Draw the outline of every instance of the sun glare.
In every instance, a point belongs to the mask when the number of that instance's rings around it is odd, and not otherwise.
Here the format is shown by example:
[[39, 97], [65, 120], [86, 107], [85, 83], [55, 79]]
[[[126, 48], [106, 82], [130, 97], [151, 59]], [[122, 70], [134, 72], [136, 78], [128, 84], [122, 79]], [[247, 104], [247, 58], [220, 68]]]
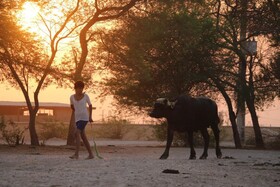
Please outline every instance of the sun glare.
[[31, 2], [26, 2], [23, 6], [23, 12], [22, 10], [23, 18], [27, 20], [31, 20], [35, 18], [37, 16], [40, 9], [38, 6]]
[[35, 31], [31, 28], [34, 27], [37, 17], [38, 19], [38, 14], [41, 8], [34, 3], [30, 2], [25, 2], [22, 7], [22, 9], [18, 14], [18, 18], [20, 23], [24, 28], [31, 29], [33, 31]]

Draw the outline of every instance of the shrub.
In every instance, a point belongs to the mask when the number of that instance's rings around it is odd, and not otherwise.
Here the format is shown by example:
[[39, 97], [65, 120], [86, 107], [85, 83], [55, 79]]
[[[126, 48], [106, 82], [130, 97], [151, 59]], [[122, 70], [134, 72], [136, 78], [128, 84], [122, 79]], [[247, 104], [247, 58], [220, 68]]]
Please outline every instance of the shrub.
[[26, 129], [21, 129], [16, 123], [11, 120], [5, 122], [4, 117], [1, 118], [0, 127], [0, 131], [2, 135], [2, 138], [9, 144], [7, 145], [14, 146], [19, 145], [24, 143], [24, 133]]
[[166, 140], [167, 132], [167, 122], [163, 122], [159, 125], [154, 126], [154, 130], [153, 131], [154, 135], [157, 139], [157, 140], [161, 141], [165, 141]]
[[50, 122], [45, 122], [40, 124], [41, 128], [39, 132], [39, 136], [42, 141], [43, 139], [43, 143], [49, 139], [54, 138], [58, 138], [65, 139], [67, 138], [68, 130], [68, 125], [61, 122], [49, 121]]
[[280, 150], [280, 134], [278, 134], [274, 139], [274, 140], [267, 143], [267, 147], [271, 149], [275, 149]]
[[[160, 124], [161, 125], [156, 125], [153, 132], [155, 137], [160, 141], [166, 141], [167, 139], [167, 122], [165, 121]], [[182, 133], [174, 132], [174, 136], [172, 144], [175, 146], [186, 146], [187, 144], [187, 142], [185, 133]]]
[[98, 137], [104, 138], [115, 139], [122, 139], [124, 135], [128, 132], [127, 124], [128, 126], [129, 122], [126, 120], [118, 119], [115, 117], [111, 117], [113, 118], [108, 119], [103, 125], [96, 133]]

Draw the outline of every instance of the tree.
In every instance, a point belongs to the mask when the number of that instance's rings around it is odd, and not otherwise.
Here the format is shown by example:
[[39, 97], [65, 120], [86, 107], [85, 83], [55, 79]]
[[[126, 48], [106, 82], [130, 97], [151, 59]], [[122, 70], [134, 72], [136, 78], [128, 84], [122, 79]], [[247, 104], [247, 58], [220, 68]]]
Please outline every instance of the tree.
[[[79, 60], [76, 59], [76, 66], [73, 78], [73, 81], [82, 80], [86, 80], [83, 74], [84, 66], [88, 63], [87, 59], [89, 52], [89, 45], [93, 42], [94, 36], [96, 33], [93, 28], [93, 27], [99, 23], [103, 23], [112, 21], [117, 19], [124, 15], [132, 8], [136, 5], [136, 3], [142, 0], [135, 0], [119, 1], [117, 2], [109, 0], [107, 1], [101, 1], [95, 0], [94, 4], [89, 4], [84, 8], [89, 8], [89, 16], [85, 20], [84, 24], [79, 31], [79, 39], [81, 52], [80, 53]], [[75, 125], [73, 111], [72, 113], [69, 127], [69, 131], [67, 141], [67, 145], [75, 145], [74, 131], [75, 133]]]
[[[47, 85], [46, 82], [50, 83], [52, 77], [62, 84], [62, 78], [70, 79], [70, 83], [77, 80], [88, 80], [92, 77], [85, 72], [81, 73], [84, 69], [85, 65], [89, 64], [86, 59], [88, 55], [88, 43], [90, 43], [94, 34], [94, 30], [92, 27], [97, 23], [101, 23], [115, 19], [123, 15], [140, 0], [121, 1], [117, 2], [111, 1], [99, 1], [89, 2], [77, 0], [76, 2], [70, 1], [41, 1], [36, 3], [43, 8], [40, 14], [40, 21], [37, 21], [37, 24], [41, 30], [45, 33], [48, 38], [49, 39], [44, 41], [49, 47], [49, 56], [40, 72], [36, 80], [37, 84], [34, 93], [34, 107], [30, 101], [29, 109], [30, 115], [31, 143], [33, 145], [37, 145], [39, 144], [35, 128], [35, 122], [36, 114], [39, 108], [38, 96], [41, 89], [42, 88]], [[59, 48], [59, 44], [64, 39], [75, 38], [75, 33], [79, 33], [80, 45], [81, 49], [80, 51], [76, 48], [72, 47], [74, 59], [73, 64], [74, 73], [70, 68], [70, 71], [59, 65], [54, 64]], [[26, 100], [30, 100], [29, 94], [26, 94]], [[71, 67], [68, 63], [72, 63], [67, 60], [67, 67]], [[69, 134], [74, 134], [70, 129]], [[65, 66], [65, 63], [60, 64]]]
[[280, 82], [280, 50], [279, 46], [280, 40], [280, 27], [279, 23], [280, 15], [280, 2], [276, 0], [269, 0], [264, 2], [260, 10], [261, 10], [259, 16], [262, 17], [263, 22], [257, 23], [261, 27], [262, 33], [266, 35], [270, 40], [270, 45], [271, 49], [275, 51], [273, 56], [271, 57], [270, 62], [269, 64], [264, 67], [264, 71], [263, 73], [265, 82], [269, 83], [268, 87], [271, 92], [275, 92], [276, 90], [276, 94], [279, 98], [280, 94], [280, 88], [279, 90]]
[[[225, 64], [215, 56], [218, 50], [217, 40], [211, 19], [207, 18], [207, 11], [199, 12], [196, 4], [191, 4], [186, 7], [193, 7], [188, 10], [179, 4], [174, 12], [170, 11], [170, 5], [168, 4], [165, 9], [160, 5], [161, 9], [157, 8], [149, 14], [132, 16], [128, 19], [118, 28], [112, 33], [103, 37], [103, 50], [109, 53], [106, 57], [106, 64], [110, 71], [111, 75], [106, 82], [107, 92], [114, 95], [119, 104], [127, 106], [136, 106], [146, 108], [153, 102], [154, 98], [161, 97], [174, 97], [180, 94], [187, 93], [194, 95], [208, 95], [212, 93], [216, 93], [216, 87], [224, 95], [229, 107], [229, 113], [233, 128], [236, 145], [239, 149], [241, 146], [235, 120], [235, 114], [232, 108], [231, 100], [221, 82], [216, 83], [218, 77], [223, 77], [220, 72], [228, 72], [232, 67]], [[212, 98], [217, 95], [212, 94]]]
[[[53, 71], [51, 67], [57, 54], [59, 42], [69, 36], [73, 32], [73, 28], [68, 30], [67, 24], [71, 21], [72, 17], [77, 10], [79, 5], [79, 0], [76, 5], [73, 9], [66, 13], [65, 19], [56, 25], [58, 29], [54, 31], [52, 26], [49, 26], [43, 16], [40, 15], [49, 33], [50, 44], [50, 56], [48, 56], [42, 52], [42, 46], [37, 46], [41, 42], [30, 37], [28, 32], [22, 31], [15, 21], [12, 17], [12, 14], [5, 13], [3, 16], [10, 15], [2, 24], [3, 32], [0, 33], [6, 34], [1, 36], [1, 63], [3, 66], [2, 70], [8, 69], [8, 71], [4, 73], [6, 79], [14, 83], [20, 88], [24, 95], [29, 113], [29, 128], [31, 140], [31, 145], [39, 145], [39, 142], [35, 127], [36, 121], [36, 115], [39, 109], [39, 91], [48, 84], [47, 77]], [[30, 87], [29, 83], [30, 79], [29, 75], [33, 75], [32, 80], [36, 82], [35, 90], [33, 94], [34, 104], [31, 101], [31, 97], [29, 89]], [[19, 3], [14, 5], [20, 5]], [[7, 25], [11, 27], [6, 27]]]
[[[200, 71], [200, 64], [208, 63], [208, 59], [215, 50], [215, 46], [212, 45], [215, 38], [213, 34], [213, 24], [209, 19], [183, 11], [173, 12], [168, 9], [165, 10], [155, 11], [146, 16], [131, 16], [118, 28], [109, 34], [101, 35], [104, 48], [109, 54], [105, 54], [106, 62], [106, 67], [110, 69], [110, 77], [106, 80], [107, 92], [114, 95], [120, 104], [131, 106], [147, 107], [158, 97], [174, 97], [184, 93], [191, 93], [195, 84], [204, 81], [205, 77]], [[204, 91], [204, 88], [199, 89]]]
[[[241, 93], [245, 100], [250, 113], [254, 127], [257, 147], [263, 147], [263, 142], [256, 112], [257, 107], [260, 107], [275, 96], [265, 97], [270, 93], [265, 89], [264, 68], [265, 60], [251, 56], [246, 57], [246, 50], [245, 41], [249, 38], [259, 35], [260, 28], [253, 32], [257, 25], [254, 21], [260, 9], [256, 9], [251, 2], [246, 10], [242, 9], [239, 2], [223, 1], [223, 8], [221, 1], [213, 1], [215, 6], [207, 3], [193, 4], [187, 8], [178, 3], [172, 1], [168, 6], [171, 17], [173, 13], [189, 12], [191, 10], [201, 11], [205, 13], [199, 15], [207, 15], [208, 19], [212, 18], [216, 20], [216, 30], [218, 34], [216, 46], [212, 45], [212, 54], [203, 55], [207, 50], [207, 46], [214, 41], [198, 46], [192, 44], [194, 48], [200, 49], [198, 53], [193, 52], [194, 49], [187, 48], [184, 44], [192, 40], [185, 36], [186, 31], [178, 33], [176, 29], [172, 30], [172, 22], [168, 20], [169, 25], [164, 25], [166, 19], [159, 14], [153, 18], [153, 22], [141, 22], [141, 18], [148, 20], [153, 15], [164, 10], [164, 6], [156, 6], [161, 8], [151, 14], [146, 11], [147, 17], [142, 15], [137, 18], [133, 17], [131, 22], [128, 21], [129, 26], [129, 30], [124, 29], [117, 31], [109, 37], [104, 38], [105, 49], [110, 53], [106, 57], [108, 60], [107, 64], [111, 71], [112, 75], [107, 81], [108, 91], [115, 95], [120, 104], [130, 105], [145, 106], [158, 96], [154, 93], [161, 93], [165, 96], [173, 96], [183, 92], [191, 92], [201, 85], [205, 86], [204, 81], [210, 85], [214, 85], [223, 95], [228, 105], [229, 114], [232, 125], [236, 147], [241, 147], [240, 139], [236, 125], [236, 117], [231, 100], [236, 97], [233, 93]], [[244, 38], [240, 38], [240, 20], [244, 19], [244, 10], [249, 21], [247, 22], [249, 34]], [[183, 63], [180, 64], [180, 58], [183, 58], [193, 65], [187, 66]], [[210, 14], [203, 6], [212, 7]], [[208, 74], [208, 78], [201, 76], [201, 71]], [[239, 64], [241, 64], [243, 73], [239, 73]], [[196, 73], [188, 79], [186, 75]], [[167, 35], [169, 29], [174, 35]], [[150, 29], [143, 26], [150, 24]], [[187, 51], [192, 51], [192, 53], [185, 55]], [[193, 64], [194, 60], [190, 56], [198, 60]], [[254, 71], [254, 69], [263, 69], [260, 71]], [[177, 38], [180, 33], [181, 39]], [[196, 15], [193, 11], [191, 15]], [[200, 46], [206, 46], [206, 49]], [[121, 27], [126, 28], [123, 24]], [[187, 72], [191, 69], [191, 73]]]
[[[257, 107], [262, 107], [263, 103], [270, 102], [275, 95], [268, 87], [275, 89], [268, 85], [264, 74], [265, 70], [266, 62], [262, 55], [249, 54], [246, 46], [247, 42], [246, 41], [251, 38], [263, 35], [266, 37], [274, 33], [280, 33], [278, 27], [272, 29], [271, 25], [275, 25], [274, 14], [267, 12], [266, 3], [265, 1], [259, 1], [256, 3], [253, 1], [242, 0], [233, 2], [227, 1], [216, 1], [217, 5], [216, 13], [217, 25], [217, 30], [224, 40], [223, 45], [224, 48], [233, 52], [239, 62], [240, 71], [238, 80], [236, 85], [241, 85], [238, 87], [236, 86], [237, 93], [244, 99], [251, 115], [251, 118], [253, 123], [257, 147], [264, 147], [261, 131], [256, 111]], [[265, 23], [265, 20], [271, 20], [271, 17], [273, 21], [269, 21]], [[254, 70], [258, 68], [258, 72]], [[267, 28], [262, 26], [267, 25]], [[275, 4], [272, 3], [274, 8]]]
[[1, 27], [0, 46], [1, 52], [0, 56], [1, 64], [1, 74], [3, 79], [9, 82], [9, 83], [18, 87], [22, 90], [27, 104], [30, 115], [30, 119], [29, 128], [31, 139], [31, 143], [35, 145], [39, 144], [38, 139], [35, 128], [35, 117], [37, 108], [33, 109], [31, 101], [29, 95], [29, 82], [31, 77], [36, 78], [40, 77], [38, 72], [42, 70], [44, 63], [42, 63], [43, 59], [39, 52], [42, 48], [37, 44], [35, 44], [32, 35], [22, 30], [21, 29], [13, 18], [8, 12], [14, 4], [13, 5], [5, 1], [1, 1], [4, 5], [4, 11], [2, 8], [1, 15]]

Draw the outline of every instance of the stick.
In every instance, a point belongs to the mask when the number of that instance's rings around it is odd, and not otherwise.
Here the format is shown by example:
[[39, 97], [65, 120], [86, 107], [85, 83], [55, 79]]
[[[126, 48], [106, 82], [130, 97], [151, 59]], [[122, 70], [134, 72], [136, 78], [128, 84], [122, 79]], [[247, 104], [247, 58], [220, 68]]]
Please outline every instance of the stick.
[[[103, 159], [103, 157], [99, 155], [99, 154], [96, 143], [94, 140], [94, 138], [92, 135], [92, 139], [94, 144], [94, 148], [96, 155], [99, 159]], [[92, 122], [90, 122], [91, 126], [91, 129], [93, 129], [92, 126]]]

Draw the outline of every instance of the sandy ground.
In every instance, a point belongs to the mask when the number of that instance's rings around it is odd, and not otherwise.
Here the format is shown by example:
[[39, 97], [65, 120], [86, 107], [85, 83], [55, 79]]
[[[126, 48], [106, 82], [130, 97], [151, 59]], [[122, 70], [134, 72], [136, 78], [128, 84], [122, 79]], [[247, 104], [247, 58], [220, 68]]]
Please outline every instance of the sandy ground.
[[[132, 145], [102, 145], [97, 148], [104, 159], [95, 158], [91, 160], [85, 160], [87, 153], [84, 148], [82, 148], [79, 160], [72, 160], [68, 157], [74, 153], [73, 147], [61, 146], [56, 146], [32, 147], [27, 145], [15, 147], [10, 147], [6, 145], [0, 145], [0, 186], [37, 186], [57, 187], [60, 186], [90, 186], [119, 187], [163, 187], [168, 186], [172, 187], [179, 186], [234, 186], [238, 187], [245, 186], [260, 187], [269, 186], [273, 187], [280, 186], [280, 151], [264, 150], [248, 150], [222, 149], [223, 153], [223, 159], [216, 159], [214, 149], [209, 149], [209, 156], [207, 160], [188, 160], [189, 152], [189, 148], [179, 148], [171, 147], [170, 156], [167, 160], [158, 160], [159, 156], [163, 153], [164, 147], [147, 145], [142, 146]], [[162, 173], [167, 169], [179, 170], [179, 174]], [[196, 148], [198, 158], [202, 152], [202, 149]]]

